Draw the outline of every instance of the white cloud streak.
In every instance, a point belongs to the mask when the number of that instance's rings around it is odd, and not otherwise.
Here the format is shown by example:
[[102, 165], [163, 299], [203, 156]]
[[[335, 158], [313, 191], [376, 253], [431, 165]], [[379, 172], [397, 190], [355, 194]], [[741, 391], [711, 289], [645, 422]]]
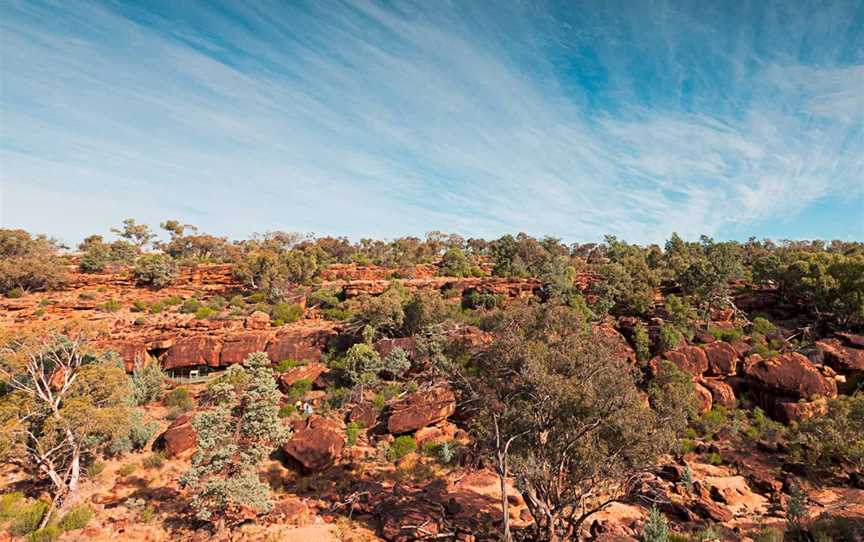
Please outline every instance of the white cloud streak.
[[[825, 62], [809, 65], [784, 56], [761, 54], [745, 39], [729, 54], [721, 42], [709, 51], [736, 80], [723, 83], [705, 67], [686, 61], [687, 45], [675, 31], [681, 16], [663, 10], [641, 15], [663, 45], [652, 61], [670, 64], [659, 87], [621, 55], [620, 48], [638, 47], [639, 36], [610, 31], [608, 47], [596, 46], [595, 62], [605, 77], [603, 94], [613, 106], [591, 105], [597, 97], [563, 73], [557, 59], [565, 51], [597, 43], [596, 26], [575, 33], [538, 5], [480, 17], [444, 4], [391, 11], [376, 4], [289, 6], [279, 3], [228, 15], [225, 11], [168, 13], [165, 18], [80, 2], [75, 8], [19, 3], [2, 7], [2, 110], [0, 138], [0, 223], [58, 234], [71, 242], [131, 215], [151, 223], [177, 216], [213, 232], [238, 236], [273, 228], [359, 236], [391, 237], [437, 229], [490, 237], [517, 230], [587, 241], [608, 232], [633, 241], [659, 241], [675, 230], [687, 236], [738, 232], [768, 221], [788, 220], [821, 198], [843, 194], [860, 199], [864, 174], [864, 66]], [[659, 90], [680, 83], [697, 89], [659, 96]], [[693, 31], [707, 39], [719, 32], [704, 22]], [[649, 99], [640, 98], [641, 86], [655, 89]], [[852, 233], [864, 228], [849, 217]]]

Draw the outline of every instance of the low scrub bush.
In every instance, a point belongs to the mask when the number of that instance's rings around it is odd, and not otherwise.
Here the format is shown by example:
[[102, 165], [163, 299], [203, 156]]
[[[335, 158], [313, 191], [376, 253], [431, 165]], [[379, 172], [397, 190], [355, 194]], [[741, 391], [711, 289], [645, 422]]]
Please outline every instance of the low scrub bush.
[[57, 526], [64, 531], [67, 531], [81, 529], [85, 527], [93, 517], [93, 512], [88, 505], [82, 504], [73, 508], [62, 517], [58, 523]]
[[716, 340], [727, 342], [732, 342], [740, 339], [743, 335], [743, 331], [739, 328], [721, 328], [712, 326], [709, 330]]
[[287, 323], [292, 323], [298, 321], [303, 315], [303, 309], [299, 304], [282, 303], [278, 303], [273, 305], [270, 311], [270, 315], [273, 320], [274, 325], [278, 326]]
[[363, 428], [363, 424], [361, 422], [353, 421], [348, 423], [346, 427], [346, 441], [349, 446], [354, 446], [357, 442], [359, 435]]
[[194, 401], [187, 389], [183, 387], [179, 387], [172, 390], [164, 396], [163, 403], [166, 406], [179, 408], [185, 410], [191, 409], [194, 405]]
[[293, 402], [303, 398], [312, 388], [312, 382], [307, 379], [301, 379], [292, 384], [286, 392], [285, 396], [288, 401]]
[[56, 542], [63, 533], [63, 529], [57, 525], [47, 525], [46, 527], [29, 533], [26, 538], [27, 542]]
[[394, 462], [417, 450], [417, 445], [413, 437], [408, 435], [403, 435], [396, 438], [390, 445], [386, 453], [386, 457], [389, 461]]
[[12, 492], [0, 495], [0, 522], [6, 521], [14, 517], [15, 513], [22, 507], [26, 500], [24, 494], [20, 492]]
[[98, 309], [103, 312], [107, 312], [111, 313], [119, 311], [122, 307], [122, 303], [120, 301], [113, 299], [109, 299], [98, 306]]
[[182, 302], [179, 311], [185, 314], [195, 314], [198, 310], [202, 308], [201, 302], [194, 298], [189, 298]]
[[49, 503], [41, 500], [37, 500], [23, 505], [13, 512], [11, 524], [9, 529], [12, 534], [18, 536], [23, 536], [34, 531], [36, 531], [49, 507]]

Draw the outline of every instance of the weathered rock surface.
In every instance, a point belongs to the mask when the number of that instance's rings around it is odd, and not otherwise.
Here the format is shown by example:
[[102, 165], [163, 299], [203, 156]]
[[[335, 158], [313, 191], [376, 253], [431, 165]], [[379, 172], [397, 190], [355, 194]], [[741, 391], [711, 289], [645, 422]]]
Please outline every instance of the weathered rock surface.
[[700, 376], [706, 372], [708, 368], [708, 358], [705, 352], [702, 348], [695, 346], [684, 346], [672, 351], [667, 352], [661, 356], [658, 356], [651, 360], [650, 365], [653, 373], [656, 374], [663, 359], [670, 361], [681, 370], [695, 376]]
[[454, 413], [456, 408], [455, 396], [452, 390], [445, 388], [435, 388], [428, 391], [418, 392], [403, 400], [393, 405], [387, 426], [390, 433], [395, 434], [401, 434], [411, 432], [445, 419]]
[[187, 412], [176, 418], [164, 433], [157, 438], [155, 446], [164, 450], [167, 456], [172, 457], [177, 456], [189, 450], [193, 450], [197, 443], [197, 433], [190, 423], [195, 414], [194, 412]]
[[702, 382], [702, 385], [710, 391], [714, 403], [727, 408], [734, 408], [737, 404], [737, 400], [732, 387], [730, 385], [723, 381], [715, 379], [707, 379]]
[[707, 373], [714, 376], [720, 376], [733, 375], [737, 372], [738, 353], [730, 344], [722, 341], [716, 341], [705, 345], [702, 347], [708, 359], [708, 366]]
[[751, 385], [768, 392], [797, 399], [809, 399], [820, 396], [834, 397], [837, 393], [836, 383], [822, 375], [818, 369], [803, 355], [796, 353], [787, 353], [768, 359], [763, 359], [757, 355], [748, 358], [748, 363], [745, 367], [745, 372]]
[[861, 336], [847, 334], [837, 335], [846, 339], [845, 341], [840, 338], [831, 338], [816, 342], [816, 346], [823, 352], [824, 362], [837, 371], [842, 374], [849, 374], [864, 371], [864, 346], [858, 346], [857, 341]]
[[283, 447], [284, 452], [298, 462], [306, 470], [315, 472], [324, 470], [332, 466], [341, 455], [344, 444], [343, 430], [337, 422], [318, 416], [313, 416], [306, 421], [303, 427], [297, 428], [289, 441]]

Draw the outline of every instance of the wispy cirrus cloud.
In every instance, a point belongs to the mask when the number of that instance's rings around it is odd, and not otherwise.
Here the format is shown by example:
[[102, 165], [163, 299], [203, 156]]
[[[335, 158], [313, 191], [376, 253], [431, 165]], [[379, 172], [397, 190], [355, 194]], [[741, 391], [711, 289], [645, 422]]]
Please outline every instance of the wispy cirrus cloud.
[[743, 4], [733, 12], [689, 2], [587, 5], [455, 3], [298, 3], [214, 4], [81, 2], [59, 4], [24, 2], [0, 6], [2, 37], [2, 127], [0, 131], [0, 222], [77, 239], [130, 215], [153, 223], [175, 215], [217, 233], [237, 235], [274, 228], [388, 238], [439, 229], [486, 236], [521, 230], [587, 241], [608, 232], [637, 241], [657, 241], [673, 232], [739, 237], [766, 232], [765, 224], [791, 224], [819, 202], [849, 199], [830, 221], [817, 220], [805, 235], [864, 237], [864, 7], [844, 1], [817, 12], [785, 2]]

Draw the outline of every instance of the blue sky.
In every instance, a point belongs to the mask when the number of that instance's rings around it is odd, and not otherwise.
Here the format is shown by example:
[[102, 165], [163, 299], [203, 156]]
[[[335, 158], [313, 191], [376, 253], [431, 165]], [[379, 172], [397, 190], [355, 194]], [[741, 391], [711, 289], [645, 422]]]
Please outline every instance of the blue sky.
[[6, 1], [0, 4], [0, 225], [48, 233], [71, 243], [131, 216], [154, 225], [175, 217], [212, 233], [239, 237], [272, 229], [385, 238], [441, 230], [488, 238], [519, 231], [577, 241], [597, 240], [607, 232], [638, 243], [660, 241], [675, 231], [690, 239], [704, 233], [720, 238], [835, 238], [864, 241], [864, 1], [696, 1], [497, 2], [479, 1], [392, 2]]

